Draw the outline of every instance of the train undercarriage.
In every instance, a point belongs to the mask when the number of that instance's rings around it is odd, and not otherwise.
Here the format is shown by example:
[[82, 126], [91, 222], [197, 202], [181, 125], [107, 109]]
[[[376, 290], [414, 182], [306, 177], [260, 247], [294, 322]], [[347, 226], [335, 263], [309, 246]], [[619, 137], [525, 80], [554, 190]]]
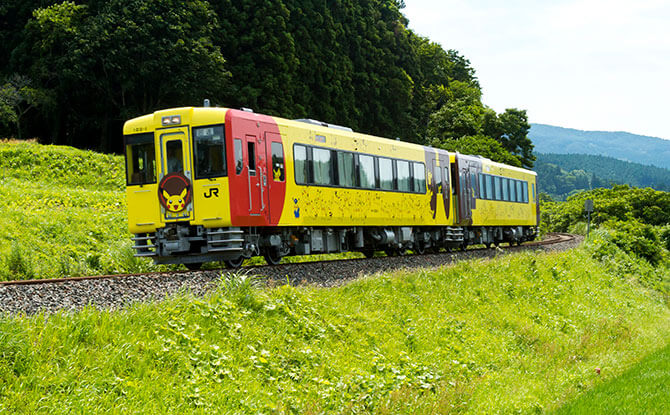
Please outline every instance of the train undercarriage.
[[492, 226], [470, 227], [448, 226], [418, 227], [405, 226], [397, 227], [310, 227], [248, 228], [231, 227], [227, 228], [208, 228], [181, 223], [172, 223], [154, 233], [136, 235], [132, 238], [137, 257], [150, 257], [158, 264], [185, 264], [188, 268], [197, 269], [204, 262], [224, 261], [228, 267], [239, 267], [244, 260], [256, 256], [263, 256], [269, 264], [278, 264], [283, 256], [335, 253], [354, 251], [362, 252], [366, 257], [372, 257], [376, 251], [383, 251], [388, 255], [398, 255], [408, 250], [420, 254], [442, 250], [464, 249], [469, 245], [483, 244], [488, 247], [502, 243], [517, 244], [535, 239], [538, 229], [533, 226]]

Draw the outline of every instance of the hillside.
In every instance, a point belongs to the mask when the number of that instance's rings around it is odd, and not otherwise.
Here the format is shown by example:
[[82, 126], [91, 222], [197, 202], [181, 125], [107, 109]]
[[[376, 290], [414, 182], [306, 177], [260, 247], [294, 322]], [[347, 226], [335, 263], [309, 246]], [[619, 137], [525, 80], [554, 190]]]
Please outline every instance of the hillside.
[[627, 161], [670, 169], [670, 140], [644, 136], [623, 132], [585, 131], [540, 124], [531, 124], [529, 135], [534, 145], [536, 153], [579, 154], [601, 155]]
[[670, 170], [662, 168], [624, 161], [609, 157], [593, 155], [577, 154], [550, 154], [536, 153], [537, 159], [533, 170], [538, 173], [539, 191], [550, 194], [554, 198], [562, 199], [575, 192], [600, 187], [609, 187], [613, 184], [625, 184], [635, 187], [650, 187], [657, 190], [670, 191]]
[[61, 146], [45, 146], [32, 142], [0, 141], [0, 219], [0, 280], [86, 275], [103, 273], [140, 271], [150, 266], [149, 261], [134, 258], [127, 226], [123, 157], [107, 155]]

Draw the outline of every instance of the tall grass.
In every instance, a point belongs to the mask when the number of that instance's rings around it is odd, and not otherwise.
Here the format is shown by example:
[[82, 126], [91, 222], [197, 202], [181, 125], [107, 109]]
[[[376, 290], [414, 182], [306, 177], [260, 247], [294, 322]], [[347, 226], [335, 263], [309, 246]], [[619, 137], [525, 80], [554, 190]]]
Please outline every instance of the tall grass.
[[649, 352], [664, 347], [670, 340], [670, 312], [660, 294], [602, 265], [587, 248], [565, 253], [537, 255], [530, 253], [464, 263], [440, 269], [379, 274], [336, 288], [288, 287], [264, 288], [251, 276], [226, 276], [211, 294], [199, 299], [187, 293], [152, 304], [136, 304], [117, 313], [87, 309], [79, 313], [0, 318], [0, 412], [88, 413], [93, 412], [192, 413], [479, 413], [539, 412], [558, 408], [603, 379], [612, 379]]

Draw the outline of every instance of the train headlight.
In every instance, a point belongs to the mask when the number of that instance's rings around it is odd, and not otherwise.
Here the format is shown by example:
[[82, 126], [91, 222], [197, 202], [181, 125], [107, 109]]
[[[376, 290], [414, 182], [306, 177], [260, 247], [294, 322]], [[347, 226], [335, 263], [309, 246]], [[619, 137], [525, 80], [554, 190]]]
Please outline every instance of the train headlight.
[[179, 115], [175, 115], [171, 116], [166, 116], [162, 117], [162, 125], [164, 126], [181, 124], [181, 116]]

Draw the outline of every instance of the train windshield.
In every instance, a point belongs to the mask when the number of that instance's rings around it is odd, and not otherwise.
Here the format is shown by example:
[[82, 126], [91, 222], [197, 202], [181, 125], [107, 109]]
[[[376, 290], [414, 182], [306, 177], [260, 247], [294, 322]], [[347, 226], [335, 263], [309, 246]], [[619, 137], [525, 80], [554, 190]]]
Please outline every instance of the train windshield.
[[145, 133], [125, 136], [125, 145], [127, 185], [136, 185], [156, 183], [156, 167], [155, 150], [153, 133]]
[[196, 179], [227, 176], [224, 127], [222, 124], [217, 126], [199, 127], [193, 128], [195, 161]]

